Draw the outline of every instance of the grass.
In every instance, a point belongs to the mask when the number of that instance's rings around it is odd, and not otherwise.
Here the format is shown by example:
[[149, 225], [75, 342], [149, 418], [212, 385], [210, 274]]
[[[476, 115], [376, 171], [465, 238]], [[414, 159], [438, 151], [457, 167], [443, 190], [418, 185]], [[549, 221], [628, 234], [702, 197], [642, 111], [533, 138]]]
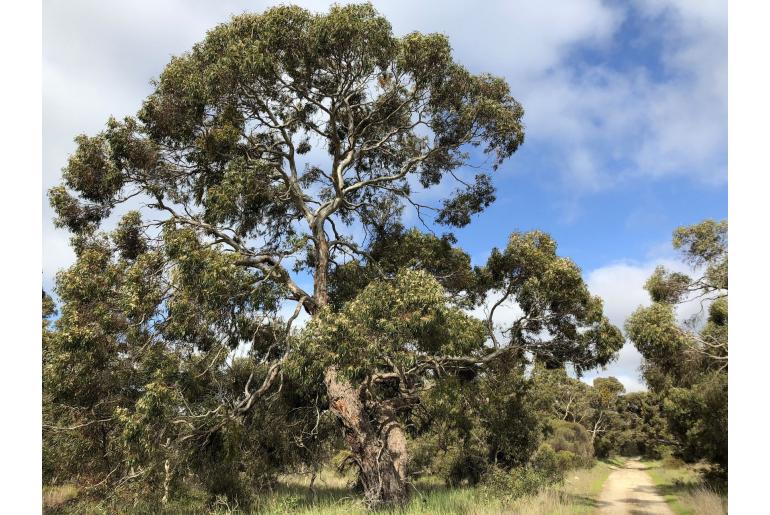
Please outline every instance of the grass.
[[[568, 473], [564, 485], [555, 489], [555, 493], [562, 497], [562, 503], [568, 511], [549, 511], [545, 509], [541, 511], [532, 511], [532, 513], [564, 513], [585, 514], [592, 513], [598, 508], [597, 499], [609, 475], [614, 468], [622, 465], [624, 459], [614, 458], [609, 460], [599, 461], [590, 469], [578, 469]], [[532, 506], [531, 509], [535, 510], [538, 506]], [[544, 508], [548, 505], [550, 501], [545, 503]]]
[[42, 498], [44, 507], [51, 508], [57, 508], [64, 505], [78, 496], [78, 489], [75, 485], [69, 484], [64, 485], [54, 486], [44, 486]]
[[489, 506], [467, 513], [498, 513], [528, 515], [580, 515], [594, 513], [599, 506], [597, 498], [606, 480], [616, 463], [604, 461], [599, 461], [592, 468], [569, 471], [564, 484], [544, 489], [536, 495], [519, 498], [509, 505], [495, 507]]
[[[419, 514], [458, 514], [475, 515], [510, 514], [557, 515], [593, 513], [597, 507], [596, 499], [613, 466], [619, 463], [599, 461], [591, 468], [570, 471], [564, 483], [544, 490], [536, 495], [524, 497], [505, 503], [501, 499], [490, 497], [483, 489], [475, 487], [448, 488], [437, 478], [423, 478], [416, 482], [409, 503], [397, 513], [406, 515]], [[323, 515], [366, 514], [366, 509], [359, 497], [352, 495], [348, 486], [349, 478], [343, 477], [330, 470], [324, 470], [317, 477], [314, 487], [315, 493], [310, 491], [308, 475], [288, 475], [280, 478], [279, 486], [271, 492], [262, 493], [254, 499], [250, 512], [269, 514], [319, 514]], [[45, 513], [99, 514], [132, 513], [204, 514], [212, 512], [201, 492], [191, 488], [163, 510], [141, 499], [131, 502], [114, 498], [100, 502], [84, 499], [72, 500], [77, 493], [75, 486], [51, 488], [44, 497]], [[213, 514], [246, 513], [234, 504], [220, 500], [214, 503]]]
[[652, 480], [676, 515], [721, 515], [727, 513], [727, 498], [725, 494], [717, 489], [710, 487], [703, 479], [703, 475], [707, 468], [701, 465], [689, 465], [663, 462], [659, 461], [649, 461], [645, 463]]

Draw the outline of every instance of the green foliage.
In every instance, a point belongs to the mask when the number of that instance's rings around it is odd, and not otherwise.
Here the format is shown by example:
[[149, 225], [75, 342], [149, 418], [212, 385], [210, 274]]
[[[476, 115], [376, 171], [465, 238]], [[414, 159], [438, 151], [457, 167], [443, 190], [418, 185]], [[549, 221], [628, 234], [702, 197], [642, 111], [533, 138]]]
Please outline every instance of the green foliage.
[[684, 459], [692, 462], [704, 457], [716, 464], [726, 467], [727, 463], [728, 436], [727, 438], [728, 402], [727, 375], [716, 372], [712, 372], [707, 374], [691, 388], [673, 387], [667, 393], [664, 404], [664, 411], [669, 421], [671, 431], [683, 445], [679, 452]]
[[645, 288], [649, 293], [654, 302], [673, 304], [681, 301], [686, 294], [688, 288], [692, 280], [689, 276], [680, 273], [667, 271], [663, 266], [657, 266], [654, 273], [645, 284]]
[[482, 485], [487, 494], [504, 500], [504, 503], [509, 503], [513, 500], [521, 497], [535, 495], [547, 487], [563, 481], [564, 476], [557, 454], [547, 445], [542, 445], [535, 454], [530, 465], [507, 470], [492, 466], [485, 475], [483, 479]]
[[544, 445], [553, 450], [565, 470], [572, 468], [587, 467], [593, 463], [594, 451], [591, 435], [580, 423], [558, 420], [550, 420], [548, 424]]
[[642, 456], [653, 459], [658, 459], [671, 453], [673, 441], [668, 428], [668, 424], [663, 412], [662, 400], [659, 395], [652, 392], [635, 392], [624, 395], [620, 400], [619, 412], [622, 422], [621, 427], [608, 436], [613, 452], [626, 456]]
[[142, 231], [141, 213], [137, 211], [131, 211], [122, 218], [112, 236], [113, 241], [123, 259], [134, 260], [146, 251], [148, 247]]
[[[652, 306], [638, 309], [626, 322], [626, 330], [630, 338], [645, 359], [643, 366], [644, 375], [653, 392], [662, 399], [662, 412], [668, 421], [668, 430], [677, 442], [676, 453], [690, 462], [705, 458], [725, 470], [727, 466], [727, 369], [728, 343], [727, 254], [727, 222], [707, 220], [696, 225], [678, 228], [674, 233], [673, 244], [682, 254], [685, 261], [701, 270], [703, 276], [695, 281], [681, 274], [671, 273], [660, 267], [646, 285], [654, 301]], [[688, 295], [695, 295], [709, 305], [707, 319], [698, 327], [696, 319], [684, 327], [680, 326], [675, 317], [676, 304], [686, 300]]]
[[86, 200], [101, 204], [105, 203], [112, 199], [113, 195], [119, 191], [123, 184], [124, 178], [112, 158], [110, 146], [105, 136], [89, 137], [85, 135], [79, 135], [75, 140], [78, 149], [70, 158], [67, 166], [63, 171], [62, 176], [66, 185], [79, 193]]
[[682, 355], [686, 348], [686, 336], [677, 325], [674, 306], [669, 304], [659, 303], [653, 303], [649, 308], [640, 308], [632, 314], [626, 322], [626, 332], [642, 355], [657, 367], [672, 372], [678, 377], [684, 376], [686, 364], [682, 359]]
[[[62, 302], [61, 314], [50, 331], [44, 318], [43, 348], [44, 416], [44, 475], [49, 483], [76, 476], [97, 483], [106, 475], [132, 478], [121, 486], [158, 503], [166, 481], [177, 491], [193, 476], [214, 495], [222, 493], [248, 502], [247, 491], [271, 485], [279, 472], [321, 459], [334, 439], [329, 433], [334, 425], [327, 417], [320, 421], [311, 399], [287, 376], [280, 397], [256, 414], [239, 422], [220, 418], [225, 403], [241, 394], [251, 372], [261, 381], [268, 369], [256, 367], [254, 358], [237, 359], [224, 366], [229, 349], [224, 343], [237, 340], [185, 342], [171, 339], [188, 319], [168, 318], [177, 303], [197, 299], [197, 312], [217, 324], [222, 307], [195, 289], [202, 283], [185, 282], [185, 276], [203, 278], [209, 291], [219, 291], [241, 310], [253, 301], [229, 297], [242, 277], [226, 272], [229, 258], [176, 235], [170, 238], [174, 259], [150, 249], [128, 260], [119, 244], [112, 248], [105, 236], [83, 238], [76, 263], [58, 276], [57, 292]], [[168, 292], [166, 271], [171, 263], [178, 266], [172, 275], [176, 288]], [[50, 298], [43, 295], [43, 315], [50, 318], [55, 308]], [[208, 268], [204, 277], [189, 272], [198, 259]], [[264, 338], [286, 338], [280, 330], [265, 332]], [[267, 349], [268, 341], [251, 349], [256, 357]], [[232, 326], [222, 322], [221, 329], [233, 331]], [[254, 292], [253, 302], [265, 305]], [[300, 428], [300, 437], [288, 428]]]
[[543, 443], [533, 455], [530, 461], [531, 468], [542, 476], [545, 481], [549, 483], [555, 483], [563, 480], [567, 463], [564, 459], [569, 456], [562, 451], [561, 457], [548, 443]]
[[589, 415], [591, 408], [589, 402], [590, 385], [569, 376], [564, 368], [547, 368], [540, 363], [536, 363], [531, 372], [533, 406], [544, 419], [554, 418], [560, 420], [575, 422], [581, 422]]
[[400, 223], [383, 229], [367, 250], [368, 257], [363, 261], [351, 261], [335, 268], [330, 277], [330, 295], [332, 305], [338, 308], [345, 302], [353, 299], [368, 283], [377, 278], [394, 276], [399, 270], [405, 268], [422, 270], [430, 273], [457, 302], [462, 303], [474, 300], [476, 277], [470, 263], [470, 256], [461, 249], [455, 246], [456, 241], [450, 234], [439, 237], [412, 229], [406, 230]]
[[[258, 14], [242, 14], [210, 30], [190, 51], [170, 59], [135, 118], [109, 119], [102, 133], [76, 137], [77, 147], [63, 172], [63, 184], [48, 192], [60, 226], [71, 230], [77, 261], [57, 277], [60, 317], [43, 331], [44, 451], [47, 480], [78, 477], [83, 483], [127, 491], [136, 498], [169, 501], [189, 483], [203, 486], [211, 503], [224, 498], [247, 507], [254, 492], [271, 486], [281, 472], [316, 469], [341, 446], [337, 420], [343, 421], [345, 442], [355, 448], [347, 407], [361, 402], [364, 441], [382, 445], [385, 426], [407, 427], [415, 447], [440, 451], [418, 451], [417, 458], [452, 482], [478, 482], [491, 463], [520, 472], [514, 487], [523, 493], [553, 479], [552, 468], [575, 461], [569, 450], [542, 451], [534, 464], [527, 466], [541, 433], [525, 370], [533, 361], [555, 369], [571, 362], [579, 373], [610, 361], [623, 342], [619, 331], [604, 318], [601, 300], [590, 294], [575, 263], [556, 254], [556, 243], [542, 232], [512, 234], [504, 251], [494, 250], [486, 266], [474, 269], [451, 235], [436, 237], [405, 229], [399, 220], [415, 180], [428, 189], [465, 166], [474, 147], [489, 155], [493, 171], [523, 143], [523, 110], [502, 78], [473, 74], [454, 61], [447, 37], [437, 34], [393, 35], [390, 24], [368, 4], [331, 7], [324, 15], [294, 6], [279, 6]], [[437, 207], [437, 222], [462, 227], [495, 199], [490, 175], [481, 172]], [[498, 335], [493, 320], [481, 321], [468, 313], [497, 292], [518, 303], [525, 315]], [[117, 205], [139, 196], [148, 208], [127, 213], [108, 237], [99, 226]], [[336, 405], [327, 398], [327, 372], [339, 370], [340, 389], [355, 393]], [[303, 309], [312, 319], [300, 330], [293, 324]], [[378, 459], [394, 461], [395, 450], [382, 447]], [[44, 318], [53, 315], [51, 303], [44, 298]], [[303, 288], [304, 273], [312, 279], [312, 291]], [[367, 239], [354, 238], [362, 228]]]
[[[681, 251], [686, 259], [694, 265], [719, 265], [727, 256], [727, 247], [728, 225], [726, 220], [720, 221], [706, 220], [700, 223], [690, 226], [683, 226], [676, 229], [673, 236], [673, 247]], [[719, 285], [724, 288], [726, 285]]]
[[485, 471], [493, 465], [508, 469], [526, 464], [537, 447], [540, 436], [540, 424], [533, 409], [527, 381], [515, 370], [507, 369], [472, 378], [447, 377], [440, 380], [421, 397], [421, 401], [409, 421], [413, 430], [411, 469], [414, 474], [435, 474], [451, 485], [478, 483]]
[[397, 366], [407, 368], [415, 365], [415, 353], [425, 353], [431, 355], [463, 355], [481, 349], [485, 339], [485, 330], [482, 322], [469, 316], [461, 310], [448, 304], [442, 286], [427, 272], [404, 269], [391, 281], [381, 280], [373, 281], [352, 301], [344, 305], [340, 311], [324, 310], [314, 317], [299, 337], [301, 347], [314, 355], [314, 361], [321, 367], [333, 363], [342, 367], [350, 377], [359, 380], [391, 361]]
[[494, 188], [491, 182], [489, 175], [484, 174], [480, 174], [475, 177], [474, 183], [465, 190], [458, 190], [451, 199], [444, 201], [443, 207], [438, 214], [437, 221], [443, 224], [458, 227], [463, 227], [467, 225], [471, 222], [471, 216], [480, 212], [493, 203], [495, 200]]
[[531, 398], [539, 417], [546, 421], [544, 441], [557, 451], [569, 452], [576, 466], [587, 466], [595, 457], [604, 458], [615, 455], [630, 456], [642, 455], [653, 458], [658, 458], [670, 452], [673, 442], [663, 410], [663, 402], [659, 395], [651, 392], [624, 393], [623, 385], [613, 377], [597, 378], [592, 386], [569, 376], [564, 369], [549, 369], [537, 364], [531, 372]]
[[[527, 233], [515, 233], [510, 236], [507, 247], [502, 251], [494, 248], [485, 268], [479, 270], [479, 284], [486, 290], [502, 291], [505, 297], [514, 300], [526, 315], [506, 329], [511, 337], [534, 355], [535, 360], [543, 362], [550, 368], [556, 368], [570, 362], [578, 373], [609, 362], [624, 343], [619, 330], [611, 324], [603, 314], [601, 298], [591, 295], [582, 279], [579, 268], [569, 259], [557, 256], [555, 242], [545, 233], [534, 231]], [[551, 336], [546, 342], [537, 336], [544, 332]]]

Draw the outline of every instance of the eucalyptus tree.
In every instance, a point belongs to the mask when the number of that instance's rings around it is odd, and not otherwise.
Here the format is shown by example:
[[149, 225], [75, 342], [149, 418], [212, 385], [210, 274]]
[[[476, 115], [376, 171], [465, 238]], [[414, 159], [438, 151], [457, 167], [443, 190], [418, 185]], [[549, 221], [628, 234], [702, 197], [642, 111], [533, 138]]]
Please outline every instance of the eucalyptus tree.
[[591, 414], [590, 397], [591, 386], [578, 379], [570, 377], [564, 368], [548, 369], [538, 363], [534, 368], [531, 375], [535, 406], [542, 416], [570, 422], [581, 423]]
[[[493, 171], [519, 148], [524, 139], [523, 110], [502, 78], [473, 74], [455, 61], [445, 35], [412, 33], [396, 38], [387, 20], [368, 5], [333, 6], [326, 15], [287, 5], [237, 17], [213, 29], [187, 53], [171, 59], [136, 116], [107, 122], [105, 130], [93, 136], [78, 135], [77, 148], [63, 171], [64, 184], [49, 192], [59, 225], [73, 231], [79, 264], [93, 258], [92, 274], [112, 273], [117, 290], [109, 309], [96, 312], [91, 328], [115, 332], [108, 339], [113, 358], [157, 348], [156, 361], [140, 358], [149, 372], [154, 365], [165, 371], [132, 392], [137, 404], [117, 413], [124, 439], [150, 438], [143, 444], [177, 457], [194, 441], [200, 451], [256, 411], [288, 375], [316, 388], [342, 426], [369, 503], [401, 502], [406, 498], [405, 449], [399, 418], [434, 375], [481, 370], [510, 355], [521, 365], [531, 355], [554, 364], [570, 361], [580, 370], [608, 362], [622, 342], [618, 331], [607, 322], [599, 299], [590, 295], [572, 261], [557, 256], [555, 243], [543, 233], [513, 234], [504, 252], [495, 251], [486, 266], [474, 271], [464, 253], [452, 248], [453, 240], [405, 233], [398, 222], [404, 205], [432, 211], [437, 223], [461, 228], [495, 199], [489, 173], [461, 180], [460, 169], [476, 155]], [[494, 327], [494, 308], [485, 322], [470, 317], [462, 310], [494, 290], [519, 303], [525, 314], [501, 335]], [[120, 203], [143, 202], [140, 212], [128, 213], [113, 236], [114, 259], [91, 251], [100, 225]], [[428, 207], [417, 200], [416, 189], [434, 187], [447, 179], [459, 187], [438, 206]], [[224, 388], [220, 373], [233, 363], [233, 352], [246, 348], [248, 358], [240, 386]], [[79, 291], [95, 304], [112, 298], [113, 286]], [[61, 323], [65, 332], [74, 330], [81, 320], [74, 314]], [[392, 234], [410, 243], [399, 252], [387, 240]], [[312, 320], [301, 332], [295, 323], [303, 310]], [[451, 280], [439, 273], [447, 268], [463, 273]], [[63, 274], [60, 289], [81, 280]], [[205, 400], [194, 406], [186, 401], [193, 392]]]
[[677, 443], [672, 440], [667, 423], [662, 411], [662, 404], [658, 393], [647, 391], [628, 393], [622, 396], [619, 402], [620, 424], [610, 428], [609, 432], [602, 435], [602, 439], [607, 441], [608, 449], [626, 456], [633, 456], [640, 455], [654, 459], [658, 459], [670, 453]]
[[612, 418], [616, 418], [618, 414], [618, 402], [621, 396], [625, 391], [624, 386], [615, 377], [595, 378], [590, 394], [590, 405], [592, 409], [592, 413], [588, 421], [588, 429], [591, 434], [592, 444], [596, 441], [597, 435], [607, 430], [606, 426], [610, 424]]
[[[649, 387], [663, 398], [663, 410], [669, 422], [669, 429], [679, 444], [680, 455], [691, 460], [705, 458], [726, 470], [727, 466], [727, 400], [728, 345], [728, 221], [706, 220], [697, 224], [676, 229], [673, 236], [673, 245], [696, 273], [696, 277], [658, 267], [645, 285], [653, 301], [651, 306], [637, 309], [625, 323], [630, 338], [644, 358], [642, 370]], [[683, 323], [678, 323], [676, 307], [686, 302], [697, 302], [701, 308], [697, 314]]]

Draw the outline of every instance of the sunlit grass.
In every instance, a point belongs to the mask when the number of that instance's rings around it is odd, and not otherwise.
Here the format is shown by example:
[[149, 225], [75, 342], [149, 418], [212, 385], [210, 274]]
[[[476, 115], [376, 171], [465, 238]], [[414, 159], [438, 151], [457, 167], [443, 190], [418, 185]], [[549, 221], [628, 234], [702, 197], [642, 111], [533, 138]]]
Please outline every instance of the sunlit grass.
[[705, 484], [701, 475], [705, 469], [701, 466], [684, 465], [678, 466], [668, 466], [660, 461], [650, 461], [644, 463], [649, 467], [647, 471], [670, 507], [678, 515], [719, 515], [727, 513], [727, 500], [726, 496]]
[[[77, 494], [77, 488], [47, 490], [47, 511], [51, 513], [94, 514], [133, 513], [236, 514], [246, 513], [323, 515], [364, 514], [368, 513], [360, 497], [353, 494], [349, 488], [350, 476], [341, 476], [329, 467], [318, 474], [311, 492], [309, 474], [293, 474], [280, 477], [278, 486], [271, 491], [255, 495], [248, 511], [234, 502], [220, 499], [212, 504], [201, 491], [191, 487], [163, 509], [141, 498], [130, 501], [113, 498], [99, 502], [81, 498], [76, 502], [65, 502]], [[563, 484], [544, 489], [539, 494], [508, 501], [493, 497], [480, 487], [448, 487], [437, 477], [424, 477], [414, 483], [410, 502], [396, 513], [407, 515], [414, 514], [450, 514], [481, 515], [504, 514], [592, 514], [597, 506], [596, 499], [613, 466], [611, 462], [598, 462], [593, 468], [570, 471]], [[395, 513], [391, 509], [380, 513]]]
[[43, 506], [46, 508], [55, 508], [63, 505], [76, 497], [78, 493], [78, 489], [75, 485], [69, 484], [53, 486], [44, 486], [42, 494]]

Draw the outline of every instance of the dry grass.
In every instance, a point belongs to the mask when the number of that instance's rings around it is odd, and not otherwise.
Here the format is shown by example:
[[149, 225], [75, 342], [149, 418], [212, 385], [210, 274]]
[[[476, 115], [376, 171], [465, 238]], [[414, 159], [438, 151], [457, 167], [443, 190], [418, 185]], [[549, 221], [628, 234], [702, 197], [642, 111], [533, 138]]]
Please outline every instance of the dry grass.
[[76, 497], [78, 493], [78, 489], [76, 486], [69, 484], [57, 486], [47, 486], [43, 487], [43, 494], [42, 498], [44, 510], [57, 508], [65, 504]]
[[[68, 503], [78, 492], [74, 487], [59, 487], [45, 490], [46, 505], [50, 510], [59, 507], [56, 513], [86, 514], [145, 513], [214, 513], [218, 515], [255, 513], [268, 514], [305, 514], [340, 515], [368, 513], [359, 497], [351, 493], [348, 483], [351, 478], [341, 476], [331, 469], [325, 469], [317, 476], [314, 486], [315, 494], [309, 490], [310, 476], [297, 474], [280, 477], [280, 486], [274, 490], [257, 495], [248, 511], [241, 509], [235, 504], [222, 501], [211, 507], [207, 507], [204, 495], [195, 495], [191, 492], [173, 501], [172, 505], [160, 511], [148, 501], [140, 499], [138, 505], [115, 498], [109, 502], [84, 499]], [[412, 498], [405, 507], [397, 512], [401, 515], [418, 514], [454, 514], [477, 515], [510, 514], [557, 515], [593, 513], [597, 507], [596, 498], [611, 470], [611, 464], [599, 461], [593, 468], [570, 471], [564, 484], [543, 490], [539, 494], [511, 500], [493, 498], [480, 487], [449, 488], [436, 478], [428, 477], [420, 479], [414, 486]]]
[[568, 472], [564, 484], [546, 489], [536, 495], [519, 498], [509, 505], [494, 509], [486, 507], [474, 513], [497, 513], [529, 515], [561, 515], [590, 514], [595, 512], [598, 507], [597, 497], [613, 467], [620, 464], [615, 462], [599, 461], [591, 468], [573, 470]]
[[576, 505], [575, 500], [572, 496], [559, 489], [547, 489], [534, 496], [530, 496], [519, 499], [508, 509], [504, 513], [527, 515], [569, 515], [577, 513], [590, 513], [592, 510], [583, 511], [580, 505]]
[[726, 506], [726, 499], [722, 496], [710, 489], [703, 487], [698, 487], [680, 495], [680, 502], [686, 506], [691, 507], [691, 513], [701, 515], [721, 515], [727, 513]]
[[[447, 488], [439, 479], [428, 477], [418, 480], [411, 500], [399, 513], [404, 515], [413, 514], [443, 514], [488, 515], [499, 514], [568, 515], [593, 513], [597, 507], [596, 498], [615, 463], [598, 462], [593, 468], [570, 471], [564, 484], [543, 490], [537, 495], [523, 497], [507, 503], [484, 494], [482, 489], [470, 487], [462, 488]], [[361, 500], [352, 496], [348, 488], [349, 477], [342, 477], [330, 469], [324, 469], [318, 476], [315, 483], [316, 495], [314, 499], [308, 493], [309, 475], [288, 475], [281, 478], [281, 487], [272, 494], [263, 496], [257, 501], [256, 512], [273, 514], [288, 513], [333, 515], [367, 513]]]
[[620, 458], [613, 458], [613, 459], [597, 462], [591, 469], [581, 469], [568, 472], [565, 483], [564, 490], [567, 493], [573, 495], [581, 495], [591, 497], [595, 497], [599, 495], [610, 473], [616, 468], [621, 466], [626, 459]]
[[723, 515], [727, 513], [727, 496], [711, 488], [703, 482], [702, 474], [707, 469], [700, 465], [681, 465], [674, 463], [670, 464], [658, 461], [647, 462], [649, 474], [671, 508], [678, 515]]

